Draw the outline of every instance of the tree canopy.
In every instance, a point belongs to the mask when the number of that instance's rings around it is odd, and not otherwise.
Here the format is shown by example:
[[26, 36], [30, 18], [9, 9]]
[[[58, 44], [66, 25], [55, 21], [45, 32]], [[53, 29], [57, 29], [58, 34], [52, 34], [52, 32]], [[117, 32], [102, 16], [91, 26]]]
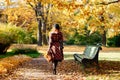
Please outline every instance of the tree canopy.
[[[87, 33], [90, 35], [95, 32], [97, 31], [104, 35], [103, 37], [111, 37], [116, 35], [119, 34], [120, 30], [120, 0], [111, 0], [113, 1], [107, 0], [22, 0], [21, 2], [18, 0], [16, 0], [19, 6], [24, 6], [25, 10], [23, 9], [24, 11], [28, 11], [27, 17], [24, 12], [23, 16], [24, 17], [20, 19], [26, 19], [21, 23], [24, 23], [25, 22], [27, 18], [31, 18], [32, 16], [36, 15], [36, 19], [37, 21], [40, 20], [42, 21], [42, 24], [39, 26], [43, 27], [40, 29], [44, 29], [40, 32], [44, 36], [39, 38], [47, 37], [43, 34], [47, 35], [46, 31], [50, 29], [53, 23], [59, 23], [62, 27], [63, 32], [64, 32], [67, 34], [73, 34], [75, 30], [76, 31], [80, 34], [86, 34], [86, 30], [90, 31]], [[8, 6], [11, 5], [15, 4], [15, 1], [14, 3], [9, 1], [10, 0], [3, 0], [6, 1]], [[34, 10], [33, 14], [31, 17], [32, 12], [28, 12], [31, 11], [26, 9], [27, 8]], [[13, 14], [9, 13], [15, 17], [15, 16], [21, 14], [19, 13], [15, 13]], [[31, 21], [32, 21], [32, 19], [28, 19]], [[16, 24], [17, 21], [14, 20]], [[15, 19], [18, 18], [17, 16]], [[9, 18], [12, 19], [14, 18]], [[43, 41], [45, 41], [44, 39]], [[18, 20], [19, 22], [19, 19]]]

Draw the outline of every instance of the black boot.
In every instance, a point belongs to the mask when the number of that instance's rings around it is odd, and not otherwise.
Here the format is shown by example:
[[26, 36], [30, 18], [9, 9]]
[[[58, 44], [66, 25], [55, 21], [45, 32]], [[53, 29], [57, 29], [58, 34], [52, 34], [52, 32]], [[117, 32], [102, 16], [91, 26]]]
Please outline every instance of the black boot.
[[56, 69], [53, 69], [53, 74], [56, 75]]
[[59, 61], [54, 61], [53, 64], [53, 74], [56, 75], [56, 70], [58, 62]]

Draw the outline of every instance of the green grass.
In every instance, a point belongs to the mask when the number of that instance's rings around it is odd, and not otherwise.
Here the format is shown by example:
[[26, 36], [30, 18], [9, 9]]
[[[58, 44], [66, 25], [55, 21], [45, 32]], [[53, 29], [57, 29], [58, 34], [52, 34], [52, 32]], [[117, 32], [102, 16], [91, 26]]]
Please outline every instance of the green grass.
[[[114, 53], [116, 52], [112, 53], [100, 53], [99, 56], [99, 60], [103, 60], [114, 61], [120, 61], [120, 53]], [[65, 53], [64, 56], [65, 59], [74, 59], [73, 54]]]
[[8, 52], [5, 54], [0, 55], [0, 58], [3, 58], [15, 55], [12, 51], [10, 52]]
[[64, 54], [64, 58], [66, 59], [67, 58], [73, 58], [73, 54]]
[[40, 54], [42, 53], [35, 52], [37, 53], [26, 53], [25, 55], [29, 56], [33, 58], [37, 58], [42, 55]]
[[38, 50], [30, 49], [13, 49], [12, 51], [5, 53], [7, 54], [1, 55], [0, 54], [0, 58], [4, 58], [7, 57], [21, 54], [26, 55], [33, 58], [36, 58], [42, 55], [42, 54], [37, 51]]
[[40, 56], [42, 54], [40, 53], [35, 49], [26, 48], [18, 49], [16, 48], [12, 50], [15, 54], [24, 54], [33, 58], [36, 58]]

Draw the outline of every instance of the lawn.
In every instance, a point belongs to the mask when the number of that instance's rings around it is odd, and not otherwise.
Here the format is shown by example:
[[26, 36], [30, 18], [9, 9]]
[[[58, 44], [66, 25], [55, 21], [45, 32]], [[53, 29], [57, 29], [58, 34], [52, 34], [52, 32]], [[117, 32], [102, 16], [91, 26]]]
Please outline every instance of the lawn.
[[[110, 52], [112, 53], [108, 52], [110, 53], [100, 52], [99, 55], [99, 60], [103, 60], [112, 61], [120, 61], [120, 53], [116, 52]], [[70, 53], [72, 52], [64, 52], [64, 56], [66, 60], [73, 59], [74, 59], [73, 56], [74, 52]], [[83, 54], [79, 52], [77, 52], [80, 54]]]

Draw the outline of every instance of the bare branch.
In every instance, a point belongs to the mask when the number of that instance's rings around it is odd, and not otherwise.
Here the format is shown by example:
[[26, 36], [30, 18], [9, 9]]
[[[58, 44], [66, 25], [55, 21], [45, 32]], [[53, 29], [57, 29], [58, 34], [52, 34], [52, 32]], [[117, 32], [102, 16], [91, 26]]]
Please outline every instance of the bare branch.
[[103, 2], [99, 4], [107, 5], [120, 2], [120, 0], [116, 0], [118, 1], [114, 1], [106, 3], [104, 2]]
[[46, 23], [47, 21], [47, 20], [50, 8], [51, 4], [48, 4], [46, 14], [47, 15], [45, 19]]
[[28, 3], [34, 10], [34, 6], [29, 2]]

